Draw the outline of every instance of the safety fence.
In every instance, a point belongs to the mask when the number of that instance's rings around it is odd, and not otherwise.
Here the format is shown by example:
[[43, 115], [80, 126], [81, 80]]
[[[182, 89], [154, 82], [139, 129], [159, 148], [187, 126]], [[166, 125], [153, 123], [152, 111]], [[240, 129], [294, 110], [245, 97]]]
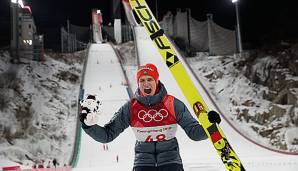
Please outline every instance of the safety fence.
[[[133, 33], [130, 25], [121, 25], [121, 37], [122, 43], [127, 42], [133, 40]], [[106, 41], [110, 41], [111, 42], [116, 43], [115, 36], [115, 34], [114, 27], [110, 26], [103, 26], [103, 36]]]
[[175, 43], [183, 50], [195, 52], [200, 52], [209, 51], [210, 55], [221, 55], [234, 54], [236, 51], [236, 34], [234, 30], [226, 29], [218, 25], [214, 21], [213, 23], [212, 14], [208, 14], [207, 21], [198, 21], [190, 16], [190, 12], [182, 12], [180, 9], [175, 16], [170, 12], [165, 15], [160, 23], [161, 26], [164, 30], [167, 35], [168, 36], [175, 40]]
[[[61, 52], [64, 53], [69, 53], [74, 52], [76, 51], [85, 49], [87, 46], [87, 45], [88, 42], [86, 42], [81, 41], [77, 38], [82, 37], [83, 34], [77, 34], [81, 32], [78, 31], [73, 33], [69, 31], [66, 31], [62, 26], [60, 32], [61, 36]], [[78, 28], [77, 26], [76, 28]], [[89, 34], [89, 31], [88, 32]], [[77, 37], [78, 36], [80, 37]]]

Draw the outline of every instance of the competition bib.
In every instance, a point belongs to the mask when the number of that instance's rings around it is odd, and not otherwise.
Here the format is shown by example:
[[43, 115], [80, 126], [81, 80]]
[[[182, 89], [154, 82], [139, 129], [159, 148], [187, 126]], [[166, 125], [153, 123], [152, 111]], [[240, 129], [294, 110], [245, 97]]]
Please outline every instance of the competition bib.
[[168, 140], [174, 138], [177, 130], [177, 123], [173, 105], [174, 97], [172, 96], [166, 96], [160, 104], [153, 106], [144, 106], [139, 103], [135, 100], [132, 101], [131, 112], [131, 126], [133, 130], [138, 141], [147, 142]]

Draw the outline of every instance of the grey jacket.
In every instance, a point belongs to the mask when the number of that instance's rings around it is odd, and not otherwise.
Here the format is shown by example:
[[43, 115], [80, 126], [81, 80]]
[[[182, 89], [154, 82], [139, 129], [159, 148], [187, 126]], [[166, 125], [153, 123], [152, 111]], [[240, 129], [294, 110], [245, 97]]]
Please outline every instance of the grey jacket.
[[[171, 138], [173, 139], [157, 142], [144, 142], [136, 141], [135, 148], [135, 154], [134, 167], [139, 166], [158, 166], [172, 163], [183, 164], [179, 152], [179, 148], [178, 143], [176, 138]], [[130, 110], [131, 106], [130, 101], [122, 106], [114, 115], [112, 119], [103, 127], [96, 125], [89, 127], [82, 123], [82, 126], [85, 132], [95, 140], [102, 143], [107, 143], [112, 141], [122, 132], [130, 125], [130, 117], [131, 113]], [[181, 101], [174, 97], [174, 108], [176, 115], [177, 123], [182, 127], [189, 138], [195, 141], [203, 140], [208, 138], [203, 129], [196, 119], [192, 117], [186, 106]], [[162, 101], [163, 97], [167, 95], [167, 92], [163, 84], [159, 81], [159, 92], [153, 96], [149, 96], [145, 97], [140, 95], [139, 90], [136, 91], [135, 96], [137, 101], [144, 105], [156, 105]]]

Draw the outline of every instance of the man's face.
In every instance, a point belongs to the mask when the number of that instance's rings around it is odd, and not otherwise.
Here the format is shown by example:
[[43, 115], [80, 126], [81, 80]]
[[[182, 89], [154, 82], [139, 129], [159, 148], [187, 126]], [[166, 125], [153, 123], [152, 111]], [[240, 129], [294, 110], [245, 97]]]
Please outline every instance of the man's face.
[[153, 77], [152, 76], [144, 75], [145, 76], [141, 76], [138, 81], [138, 86], [140, 90], [142, 95], [145, 96], [153, 96], [155, 94], [156, 88], [156, 83]]

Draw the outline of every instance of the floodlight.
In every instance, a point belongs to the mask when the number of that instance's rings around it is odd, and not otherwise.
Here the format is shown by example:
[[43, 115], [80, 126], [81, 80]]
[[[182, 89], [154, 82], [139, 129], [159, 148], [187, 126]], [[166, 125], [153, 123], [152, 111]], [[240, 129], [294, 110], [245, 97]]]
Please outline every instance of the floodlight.
[[12, 3], [18, 3], [23, 9], [24, 5], [23, 3], [22, 0], [11, 0]]

